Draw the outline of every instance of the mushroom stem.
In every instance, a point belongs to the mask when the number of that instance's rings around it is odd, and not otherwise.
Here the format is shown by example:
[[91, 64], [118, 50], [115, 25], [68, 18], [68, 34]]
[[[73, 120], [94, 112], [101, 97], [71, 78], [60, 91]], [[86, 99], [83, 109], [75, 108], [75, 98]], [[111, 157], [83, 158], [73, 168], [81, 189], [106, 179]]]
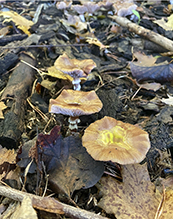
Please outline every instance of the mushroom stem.
[[70, 116], [68, 120], [69, 124], [69, 130], [72, 131], [79, 129], [78, 128], [78, 124], [80, 121], [79, 117], [74, 117]]
[[85, 22], [85, 19], [84, 14], [80, 14], [79, 17], [82, 22]]
[[81, 87], [80, 82], [81, 82], [80, 78], [74, 78], [72, 82], [73, 86], [74, 91], [75, 90], [79, 90], [77, 91], [81, 90]]

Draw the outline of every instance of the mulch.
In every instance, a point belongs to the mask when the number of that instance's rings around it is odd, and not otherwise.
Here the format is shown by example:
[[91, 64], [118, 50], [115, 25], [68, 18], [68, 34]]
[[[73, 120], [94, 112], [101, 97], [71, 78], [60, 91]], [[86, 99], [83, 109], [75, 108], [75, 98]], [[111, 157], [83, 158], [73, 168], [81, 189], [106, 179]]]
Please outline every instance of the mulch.
[[[65, 52], [72, 58], [81, 59], [92, 59], [97, 65], [87, 80], [82, 82], [82, 90], [85, 91], [95, 90], [103, 104], [102, 110], [97, 114], [86, 116], [81, 116], [81, 121], [79, 125], [79, 131], [82, 133], [87, 126], [98, 119], [109, 116], [127, 123], [140, 125], [141, 128], [149, 133], [151, 143], [151, 147], [144, 162], [148, 162], [148, 168], [152, 182], [160, 176], [165, 177], [168, 172], [171, 173], [171, 167], [166, 173], [167, 163], [159, 165], [163, 152], [167, 151], [169, 157], [171, 160], [173, 123], [172, 119], [173, 113], [173, 107], [160, 102], [152, 102], [154, 98], [162, 99], [167, 97], [167, 93], [173, 96], [172, 82], [168, 82], [160, 83], [162, 88], [156, 91], [143, 89], [139, 89], [132, 76], [129, 64], [133, 59], [133, 53], [139, 51], [147, 55], [158, 56], [163, 52], [168, 50], [132, 32], [126, 27], [121, 27], [117, 33], [111, 32], [111, 27], [116, 24], [106, 11], [97, 12], [95, 16], [91, 16], [88, 21], [88, 31], [94, 30], [95, 37], [103, 44], [108, 46], [109, 53], [102, 50], [96, 45], [87, 43], [85, 39], [72, 27], [68, 28], [59, 20], [67, 18], [63, 10], [56, 9], [56, 1], [5, 1], [1, 3], [1, 9], [12, 10], [20, 14], [28, 19], [32, 19], [39, 5], [43, 4], [38, 20], [29, 30], [32, 35], [29, 36], [16, 27], [12, 21], [3, 23], [4, 18], [0, 16], [0, 27], [10, 26], [9, 32], [0, 39], [0, 82], [1, 98], [8, 107], [4, 112], [4, 119], [0, 119], [0, 144], [9, 149], [21, 149], [24, 143], [34, 138], [40, 133], [49, 133], [52, 128], [56, 125], [61, 125], [63, 135], [67, 129], [67, 117], [62, 115], [56, 115], [52, 116], [48, 111], [49, 103], [49, 98], [56, 98], [63, 88], [73, 88], [70, 81], [54, 78], [48, 75], [40, 76], [40, 72], [46, 72], [48, 67], [53, 66], [56, 59]], [[152, 22], [153, 19], [160, 19], [169, 15], [165, 9], [170, 2], [164, 1], [159, 5], [155, 4], [153, 5], [145, 4], [142, 6], [140, 1], [136, 1], [138, 6], [143, 7], [144, 11], [140, 12], [141, 19], [139, 25], [172, 40], [173, 36], [172, 31], [167, 31], [158, 25]], [[73, 200], [77, 199], [77, 205], [85, 209], [93, 209], [97, 213], [102, 211], [98, 208], [94, 206], [94, 201], [88, 202], [92, 195], [96, 193], [97, 188], [93, 187], [92, 188], [75, 192], [72, 198]], [[31, 175], [26, 189], [33, 194], [36, 187]], [[42, 86], [40, 85], [43, 80], [48, 81], [48, 86]], [[73, 10], [68, 9], [69, 14], [76, 14]], [[20, 61], [21, 59], [33, 66], [32, 67]], [[104, 215], [112, 218], [116, 218], [112, 215]], [[164, 59], [170, 61], [170, 56]], [[44, 218], [43, 213], [42, 213], [40, 218]], [[73, 1], [76, 5], [79, 1]], [[52, 219], [54, 214], [50, 214]], [[131, 15], [126, 17], [130, 19]], [[81, 33], [88, 32], [86, 30]]]

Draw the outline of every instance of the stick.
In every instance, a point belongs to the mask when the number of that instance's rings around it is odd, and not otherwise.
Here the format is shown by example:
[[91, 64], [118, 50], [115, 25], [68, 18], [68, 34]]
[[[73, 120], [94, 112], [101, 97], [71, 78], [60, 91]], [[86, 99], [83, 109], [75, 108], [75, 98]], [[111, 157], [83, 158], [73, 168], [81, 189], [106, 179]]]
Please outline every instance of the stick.
[[58, 201], [53, 198], [49, 197], [42, 197], [28, 193], [19, 191], [15, 189], [12, 189], [12, 188], [0, 185], [0, 195], [18, 201], [22, 202], [23, 198], [27, 196], [28, 197], [32, 200], [32, 206], [37, 209], [42, 210], [53, 213], [62, 214], [64, 214], [69, 217], [77, 219], [109, 219], [106, 217], [104, 217], [91, 212], [65, 204]]
[[114, 19], [118, 24], [124, 27], [127, 27], [129, 31], [134, 32], [139, 35], [146, 38], [147, 39], [153, 42], [170, 51], [173, 51], [173, 41], [168, 39], [169, 38], [164, 37], [159, 34], [147, 29], [136, 24], [132, 22], [126, 18], [114, 15], [115, 16], [110, 16], [110, 18]]

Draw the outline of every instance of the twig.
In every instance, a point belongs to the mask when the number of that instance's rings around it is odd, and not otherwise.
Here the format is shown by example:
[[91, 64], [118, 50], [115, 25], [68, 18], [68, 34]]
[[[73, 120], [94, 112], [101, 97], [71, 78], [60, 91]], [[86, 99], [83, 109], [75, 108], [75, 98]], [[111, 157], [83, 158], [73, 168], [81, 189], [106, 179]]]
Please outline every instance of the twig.
[[117, 22], [115, 23], [119, 23], [118, 24], [124, 27], [127, 27], [129, 30], [130, 31], [135, 33], [146, 38], [147, 39], [153, 42], [170, 51], [173, 51], [173, 41], [168, 39], [169, 38], [164, 37], [159, 34], [147, 29], [136, 24], [132, 22], [126, 18], [114, 15], [115, 16], [108, 16]]
[[43, 81], [44, 79], [42, 75], [42, 73], [45, 73], [32, 65], [23, 60], [21, 60], [21, 62], [27, 65], [36, 70], [42, 79]]
[[32, 202], [32, 206], [37, 209], [49, 212], [60, 214], [65, 214], [66, 216], [78, 219], [109, 219], [106, 217], [104, 217], [91, 212], [65, 204], [58, 201], [53, 198], [49, 197], [42, 197], [24, 192], [20, 191], [4, 186], [0, 185], [0, 195], [18, 201], [22, 202], [22, 201], [24, 197], [28, 197], [31, 198]]
[[35, 45], [21, 46], [11, 46], [13, 47], [9, 46], [11, 47], [5, 46], [0, 48], [3, 49], [10, 49], [25, 48], [41, 48], [44, 47], [42, 48], [47, 47], [47, 48], [54, 47], [63, 47], [74, 46], [72, 47], [77, 46], [91, 46], [88, 44], [67, 44], [61, 45], [62, 44], [58, 45]]
[[163, 191], [162, 198], [159, 204], [157, 211], [155, 215], [155, 218], [153, 219], [159, 219], [163, 211], [163, 209], [165, 202], [165, 189], [163, 184]]
[[28, 103], [39, 115], [47, 122], [49, 119], [43, 112], [36, 107], [30, 102], [29, 98], [27, 98], [27, 101]]

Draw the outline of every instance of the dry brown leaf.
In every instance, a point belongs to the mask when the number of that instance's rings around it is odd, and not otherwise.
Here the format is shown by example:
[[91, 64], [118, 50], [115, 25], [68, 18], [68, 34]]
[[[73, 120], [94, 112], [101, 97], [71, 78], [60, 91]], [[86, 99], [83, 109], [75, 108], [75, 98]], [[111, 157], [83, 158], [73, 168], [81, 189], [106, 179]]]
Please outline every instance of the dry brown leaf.
[[0, 104], [0, 119], [4, 119], [3, 112], [2, 111], [8, 107], [4, 104], [5, 103], [1, 101]]
[[156, 82], [150, 83], [145, 83], [141, 84], [137, 82], [136, 83], [138, 87], [139, 85], [139, 87], [147, 90], [151, 90], [156, 91], [160, 89], [162, 85], [159, 83], [154, 83]]
[[163, 17], [162, 19], [154, 21], [153, 22], [157, 24], [167, 31], [172, 30], [173, 30], [173, 28], [168, 25], [168, 24], [164, 19]]
[[9, 31], [9, 27], [7, 26], [8, 27], [1, 28], [0, 31], [0, 36], [2, 37], [6, 35], [7, 35], [7, 34]]
[[153, 22], [157, 24], [160, 26], [166, 30], [166, 31], [173, 30], [173, 15], [171, 14], [168, 18], [167, 16], [168, 22], [165, 21], [163, 17], [161, 20], [157, 20]]
[[171, 27], [173, 30], [173, 15], [171, 14], [168, 18], [167, 26]]
[[110, 48], [108, 47], [110, 46], [106, 46], [101, 43], [97, 38], [87, 37], [86, 38], [86, 42], [90, 43], [88, 44], [93, 44], [98, 46], [98, 48], [99, 46], [101, 50], [104, 49]]
[[4, 12], [0, 12], [0, 16], [6, 17], [5, 18], [4, 22], [8, 21], [8, 22], [12, 20], [17, 26], [20, 29], [25, 33], [28, 35], [30, 35], [30, 32], [28, 30], [34, 23], [32, 21], [28, 20], [17, 13], [12, 11], [8, 11]]
[[137, 63], [136, 61], [130, 62], [130, 67], [132, 75], [136, 78], [138, 82], [149, 80], [153, 80], [157, 82], [163, 83], [167, 81], [172, 81], [173, 79], [173, 66], [172, 62], [168, 62], [167, 60], [163, 62], [157, 63], [155, 63], [157, 59], [155, 57], [151, 56], [147, 56], [139, 52], [137, 52], [133, 55], [138, 59]]
[[155, 63], [157, 59], [151, 55], [147, 56], [148, 55], [143, 54], [140, 52], [135, 52], [133, 53], [134, 59], [135, 57], [138, 61], [137, 60], [138, 65], [143, 66], [153, 66]]
[[2, 146], [0, 146], [0, 180], [8, 174], [6, 173], [10, 171], [10, 164], [15, 164], [16, 162], [16, 155], [17, 155], [14, 149], [10, 150], [6, 149], [7, 148], [2, 148]]
[[29, 219], [33, 218], [31, 219], [36, 219], [38, 218], [36, 212], [32, 206], [32, 202], [31, 198], [26, 196], [21, 203], [22, 204], [18, 203], [17, 205], [14, 213], [13, 213], [11, 218], [14, 219]]
[[0, 146], [0, 165], [1, 165], [5, 162], [11, 163], [12, 164], [16, 163], [16, 153], [14, 149], [10, 150], [6, 149], [7, 148], [2, 148], [2, 146]]
[[117, 180], [109, 176], [107, 177], [102, 177], [100, 181], [101, 185], [99, 186], [103, 196], [98, 204], [98, 206], [104, 209], [108, 213], [113, 214], [119, 219], [138, 219], [136, 218], [145, 219], [154, 219], [155, 214], [159, 205], [161, 198], [161, 194], [157, 191], [155, 194], [155, 187], [153, 183], [151, 183], [147, 168], [147, 164], [139, 165], [141, 164], [134, 164], [130, 165], [126, 165], [122, 167], [123, 183], [118, 182]]

